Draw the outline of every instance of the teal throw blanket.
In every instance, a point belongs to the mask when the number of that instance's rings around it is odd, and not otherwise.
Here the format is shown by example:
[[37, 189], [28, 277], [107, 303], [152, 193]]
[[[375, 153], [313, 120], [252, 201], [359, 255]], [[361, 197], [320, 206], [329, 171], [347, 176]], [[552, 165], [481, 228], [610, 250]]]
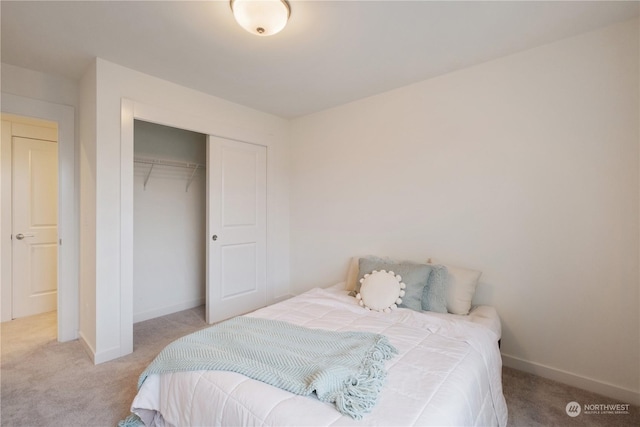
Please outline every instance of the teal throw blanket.
[[334, 403], [339, 411], [356, 419], [360, 419], [375, 405], [386, 375], [384, 363], [398, 352], [383, 335], [365, 332], [338, 332], [306, 328], [281, 321], [248, 317], [237, 317], [178, 339], [164, 349], [139, 377], [138, 389], [149, 375], [167, 372], [205, 370], [217, 370], [232, 371], [269, 384], [299, 395], [310, 395], [315, 392], [320, 401]]

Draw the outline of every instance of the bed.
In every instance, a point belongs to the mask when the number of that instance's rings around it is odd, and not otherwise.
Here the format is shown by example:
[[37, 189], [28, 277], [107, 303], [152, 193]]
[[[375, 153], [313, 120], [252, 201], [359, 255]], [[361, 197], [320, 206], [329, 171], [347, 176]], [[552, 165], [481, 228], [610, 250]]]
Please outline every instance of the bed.
[[502, 393], [501, 360], [498, 345], [501, 333], [499, 319], [495, 310], [488, 306], [474, 307], [467, 316], [417, 311], [399, 307], [388, 312], [364, 310], [353, 296], [349, 296], [343, 283], [325, 289], [317, 288], [287, 300], [245, 315], [249, 317], [278, 320], [309, 328], [333, 331], [367, 331], [384, 335], [399, 353], [386, 363], [387, 373], [386, 381], [374, 409], [360, 421], [339, 413], [334, 406], [311, 396], [299, 396], [234, 372], [206, 370], [190, 372], [174, 372], [146, 377], [130, 409], [148, 425], [165, 426], [240, 426], [257, 425], [288, 426], [379, 425], [390, 426], [461, 425], [504, 426], [507, 422], [507, 407]]

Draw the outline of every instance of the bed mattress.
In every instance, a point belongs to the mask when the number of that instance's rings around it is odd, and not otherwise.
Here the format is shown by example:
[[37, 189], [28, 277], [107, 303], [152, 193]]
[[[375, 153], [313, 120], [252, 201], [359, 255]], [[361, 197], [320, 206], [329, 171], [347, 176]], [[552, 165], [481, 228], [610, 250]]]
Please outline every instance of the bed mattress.
[[476, 308], [470, 316], [445, 315], [399, 308], [387, 314], [364, 310], [339, 285], [326, 289], [318, 288], [277, 304], [263, 308], [246, 316], [275, 319], [307, 327], [339, 331], [367, 331], [386, 335], [399, 354], [386, 363], [388, 375], [376, 406], [363, 420], [357, 421], [338, 412], [335, 407], [312, 397], [299, 396], [233, 372], [213, 371], [178, 372], [149, 376], [132, 403], [132, 411], [148, 425], [166, 426], [211, 425], [232, 426], [268, 425], [279, 426], [381, 425], [423, 426], [428, 425], [507, 425], [507, 407], [502, 393], [501, 359], [497, 344], [500, 337], [499, 320], [493, 308]]

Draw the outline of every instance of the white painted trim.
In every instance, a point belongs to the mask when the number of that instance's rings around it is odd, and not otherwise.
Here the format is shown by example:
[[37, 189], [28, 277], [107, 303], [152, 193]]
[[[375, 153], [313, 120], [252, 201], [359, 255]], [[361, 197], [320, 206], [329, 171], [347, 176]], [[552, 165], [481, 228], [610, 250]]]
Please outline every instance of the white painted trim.
[[181, 311], [188, 310], [205, 304], [206, 300], [205, 298], [196, 299], [173, 305], [147, 311], [139, 313], [133, 315], [133, 324], [140, 322], [152, 319]]
[[97, 352], [92, 355], [93, 361], [95, 365], [110, 361], [118, 358], [124, 356], [121, 352], [121, 346], [113, 347], [106, 350], [101, 351]]
[[[1, 112], [53, 121], [58, 123], [59, 164], [58, 171], [59, 192], [58, 197], [58, 235], [64, 244], [59, 246], [58, 257], [58, 341], [68, 341], [78, 338], [79, 322], [79, 296], [78, 231], [77, 190], [75, 169], [76, 165], [75, 157], [76, 153], [75, 144], [75, 112], [73, 107], [24, 97], [11, 94], [1, 93]], [[0, 237], [5, 240], [6, 230]]]
[[133, 351], [133, 179], [133, 166], [134, 132], [133, 124], [136, 119], [158, 124], [243, 142], [266, 146], [267, 150], [267, 302], [273, 301], [274, 282], [269, 272], [275, 270], [271, 267], [275, 260], [273, 255], [275, 251], [271, 247], [273, 240], [269, 238], [269, 219], [271, 212], [275, 212], [275, 200], [270, 195], [270, 187], [274, 181], [275, 168], [269, 164], [269, 150], [276, 142], [273, 135], [234, 126], [205, 117], [195, 116], [176, 110], [146, 104], [124, 98], [121, 101], [121, 162], [120, 181], [121, 185], [120, 240], [120, 267], [121, 275], [120, 290], [121, 302], [120, 325], [121, 331], [119, 348], [101, 352], [93, 357], [96, 364], [129, 354]]
[[[640, 315], [638, 318], [637, 332], [638, 336], [638, 342], [640, 342]], [[638, 384], [640, 384], [640, 359], [638, 362]], [[638, 123], [638, 135], [640, 135], [640, 110], [639, 108]], [[636, 393], [636, 399], [635, 404], [640, 406], [640, 397], [637, 397], [640, 393]], [[640, 34], [640, 20], [637, 21], [638, 30], [638, 34]], [[638, 292], [638, 303], [637, 307], [640, 307], [640, 292]], [[638, 219], [640, 222], [640, 206], [638, 206], [638, 213], [639, 217]], [[640, 99], [640, 86], [638, 92], [638, 96]], [[640, 149], [639, 151], [639, 164], [640, 162]], [[640, 282], [638, 282], [638, 287], [640, 290]], [[638, 260], [638, 265], [640, 265], [640, 258]], [[640, 256], [640, 249], [638, 252], [639, 258]], [[640, 173], [638, 177], [640, 181]], [[640, 54], [640, 47], [639, 49], [639, 56]], [[640, 276], [638, 279], [640, 281]], [[640, 240], [639, 243], [640, 246]]]
[[86, 339], [86, 338], [80, 330], [78, 334], [79, 336], [78, 338], [81, 345], [94, 364], [96, 363], [95, 360], [95, 350], [91, 345]]
[[207, 136], [205, 145], [207, 168], [205, 178], [205, 231], [206, 235], [205, 254], [205, 320], [207, 324], [212, 324], [209, 308], [213, 297], [212, 286], [210, 286], [213, 280], [211, 273], [210, 262], [212, 254], [212, 244], [208, 236], [212, 236], [212, 232], [211, 227], [212, 223], [211, 219], [211, 211], [212, 205], [211, 196], [213, 175], [209, 159], [211, 159], [211, 151], [214, 147], [211, 143], [211, 137]]
[[635, 405], [640, 405], [640, 392], [623, 388], [615, 385], [579, 375], [545, 365], [529, 361], [510, 355], [502, 354], [503, 365], [518, 370], [523, 371], [585, 390], [618, 400], [622, 403], [629, 403]]
[[[1, 158], [0, 170], [2, 174], [0, 192], [1, 198], [0, 202], [2, 215], [0, 221], [0, 243], [1, 247], [0, 282], [1, 283], [0, 290], [1, 299], [0, 312], [0, 322], [12, 320], [12, 242], [10, 238], [12, 231], [12, 131], [10, 127], [9, 131], [8, 138], [3, 138], [0, 150], [0, 160]], [[10, 121], [8, 126], [12, 126]]]
[[133, 317], [133, 248], [134, 217], [133, 213], [134, 193], [133, 189], [134, 171], [134, 102], [122, 98], [121, 105], [121, 188], [120, 235], [121, 246], [120, 251], [121, 260], [120, 267], [120, 335], [121, 355], [128, 354], [133, 351], [133, 333], [132, 326], [134, 322]]

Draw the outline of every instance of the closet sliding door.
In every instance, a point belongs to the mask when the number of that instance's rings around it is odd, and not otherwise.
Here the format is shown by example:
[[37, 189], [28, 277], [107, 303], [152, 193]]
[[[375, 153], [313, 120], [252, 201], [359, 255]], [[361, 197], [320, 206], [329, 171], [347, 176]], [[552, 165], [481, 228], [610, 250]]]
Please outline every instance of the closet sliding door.
[[207, 322], [212, 323], [254, 310], [266, 305], [266, 147], [217, 137], [209, 136], [207, 142], [207, 246]]

